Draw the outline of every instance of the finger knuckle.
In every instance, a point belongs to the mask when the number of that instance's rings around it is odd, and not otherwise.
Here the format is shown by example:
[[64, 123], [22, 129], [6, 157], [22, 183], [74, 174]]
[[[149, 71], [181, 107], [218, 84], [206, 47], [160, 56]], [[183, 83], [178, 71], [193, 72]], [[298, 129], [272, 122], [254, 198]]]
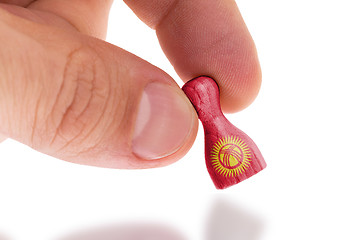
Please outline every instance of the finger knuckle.
[[[51, 123], [55, 132], [50, 144], [56, 145], [59, 150], [70, 144], [82, 145], [92, 147], [99, 142], [92, 136], [99, 136], [96, 133], [103, 123], [103, 115], [106, 111], [110, 95], [110, 83], [103, 61], [95, 51], [89, 47], [84, 47], [75, 50], [68, 55], [63, 74], [61, 84], [56, 97], [55, 103], [52, 108], [51, 115]], [[92, 139], [91, 143], [88, 139]]]

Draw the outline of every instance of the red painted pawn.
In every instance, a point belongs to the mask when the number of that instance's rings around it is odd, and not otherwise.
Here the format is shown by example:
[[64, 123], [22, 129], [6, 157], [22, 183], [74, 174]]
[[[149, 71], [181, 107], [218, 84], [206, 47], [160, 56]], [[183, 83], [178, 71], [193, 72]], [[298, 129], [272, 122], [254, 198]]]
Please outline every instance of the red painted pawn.
[[186, 83], [182, 88], [185, 93], [192, 103], [197, 112], [199, 118], [203, 125], [205, 133], [205, 158], [208, 171], [217, 189], [223, 189], [240, 182], [250, 177], [265, 168], [266, 164], [258, 148], [251, 138], [244, 133], [229, 122], [222, 113], [220, 105], [219, 88], [215, 81], [211, 78], [203, 76], [194, 79]]

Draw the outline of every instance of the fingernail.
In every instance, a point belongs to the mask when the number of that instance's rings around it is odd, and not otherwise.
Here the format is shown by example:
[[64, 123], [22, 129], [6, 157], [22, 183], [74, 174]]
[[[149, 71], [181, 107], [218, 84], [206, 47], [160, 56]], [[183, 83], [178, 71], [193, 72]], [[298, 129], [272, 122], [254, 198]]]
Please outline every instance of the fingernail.
[[151, 82], [145, 88], [140, 103], [134, 131], [132, 146], [132, 150], [134, 154], [143, 159], [152, 160], [168, 156], [179, 150], [191, 133], [195, 119], [195, 113], [193, 107], [181, 89], [158, 82]]

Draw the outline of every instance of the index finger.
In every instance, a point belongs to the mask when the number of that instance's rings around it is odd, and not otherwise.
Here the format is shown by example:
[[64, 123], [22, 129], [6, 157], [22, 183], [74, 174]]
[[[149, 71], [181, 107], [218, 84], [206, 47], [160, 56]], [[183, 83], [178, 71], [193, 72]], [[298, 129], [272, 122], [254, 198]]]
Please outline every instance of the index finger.
[[261, 82], [261, 72], [256, 50], [254, 43], [235, 2], [232, 0], [217, 0], [213, 1], [201, 0], [190, 1], [188, 0], [124, 0], [128, 5], [137, 15], [142, 20], [151, 27], [155, 29], [163, 50], [174, 67], [180, 77], [185, 81], [201, 75], [206, 75], [212, 77], [217, 81], [220, 88], [221, 96], [221, 105], [224, 112], [235, 112], [244, 108], [250, 104], [258, 94]]

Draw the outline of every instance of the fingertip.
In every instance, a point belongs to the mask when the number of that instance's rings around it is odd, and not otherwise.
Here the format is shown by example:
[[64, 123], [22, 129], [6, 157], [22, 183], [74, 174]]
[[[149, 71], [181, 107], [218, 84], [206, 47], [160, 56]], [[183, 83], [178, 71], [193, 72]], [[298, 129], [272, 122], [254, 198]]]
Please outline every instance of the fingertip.
[[198, 126], [199, 122], [197, 118], [196, 118], [193, 123], [191, 130], [188, 135], [182, 146], [174, 153], [164, 158], [163, 157], [161, 164], [157, 167], [160, 167], [167, 166], [176, 162], [183, 158], [186, 155], [193, 145], [195, 141], [197, 134], [198, 130]]
[[143, 169], [158, 168], [168, 166], [177, 162], [180, 160], [186, 155], [193, 145], [195, 141], [197, 135], [198, 127], [198, 120], [195, 120], [190, 132], [189, 133], [183, 144], [181, 145], [179, 149], [171, 154], [158, 159], [150, 160], [142, 159], [137, 156], [128, 160], [132, 163], [128, 168], [133, 169]]
[[156, 161], [164, 162], [171, 158], [175, 160], [181, 157], [182, 153], [188, 151], [188, 149], [193, 143], [195, 136], [198, 122], [196, 113], [192, 105], [179, 87], [166, 84], [162, 82], [151, 82], [145, 87], [139, 104], [132, 142], [132, 153], [138, 158], [143, 160]]
[[215, 79], [218, 83], [221, 93], [221, 104], [224, 112], [236, 112], [241, 110], [250, 105], [257, 95], [261, 84], [261, 71], [256, 49], [254, 42], [245, 24], [237, 6], [234, 1], [222, 1], [210, 2], [202, 0], [195, 2], [182, 2], [176, 5], [156, 28], [156, 31], [161, 45], [165, 53], [179, 75], [185, 82], [196, 77], [203, 75], [209, 76]]
[[236, 72], [223, 72], [216, 80], [220, 88], [221, 108], [224, 113], [234, 113], [242, 110], [249, 106], [253, 102], [257, 96], [259, 92], [261, 86], [262, 80], [262, 75], [260, 65], [258, 59], [253, 61], [250, 59], [234, 70]]
[[[238, 56], [231, 58], [226, 54], [227, 57], [220, 57], [217, 51], [218, 56], [210, 61], [201, 56], [194, 60], [194, 64], [188, 67], [189, 71], [184, 71], [180, 70], [179, 73], [180, 77], [186, 82], [199, 76], [208, 76], [214, 79], [218, 84], [220, 92], [221, 108], [224, 113], [234, 113], [242, 110], [249, 106], [254, 101], [258, 94], [262, 83], [262, 74], [260, 65], [256, 51], [254, 46], [249, 48], [246, 47], [238, 53]], [[205, 65], [200, 67], [200, 60], [206, 63]], [[221, 47], [222, 51], [226, 48]]]

